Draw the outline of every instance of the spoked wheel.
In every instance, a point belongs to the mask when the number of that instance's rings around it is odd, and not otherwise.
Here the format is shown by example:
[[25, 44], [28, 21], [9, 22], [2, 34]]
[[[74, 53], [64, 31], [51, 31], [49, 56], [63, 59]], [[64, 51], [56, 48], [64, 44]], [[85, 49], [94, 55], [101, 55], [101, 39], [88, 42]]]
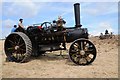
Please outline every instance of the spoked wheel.
[[6, 56], [11, 60], [15, 62], [26, 62], [28, 58], [29, 58], [32, 52], [32, 45], [30, 40], [27, 35], [21, 32], [15, 32], [13, 33], [12, 33], [6, 38], [4, 46]]
[[88, 65], [94, 61], [96, 57], [96, 49], [93, 43], [86, 39], [77, 39], [79, 40], [75, 40], [71, 45], [69, 50], [69, 54], [70, 58], [75, 64], [82, 65]]

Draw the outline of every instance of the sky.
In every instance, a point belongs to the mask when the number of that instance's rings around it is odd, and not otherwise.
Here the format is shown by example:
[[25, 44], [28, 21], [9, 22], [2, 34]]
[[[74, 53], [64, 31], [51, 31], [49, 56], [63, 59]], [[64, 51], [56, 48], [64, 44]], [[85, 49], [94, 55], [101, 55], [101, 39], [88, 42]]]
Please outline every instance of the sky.
[[[66, 27], [73, 27], [75, 26], [74, 13], [74, 9], [73, 4], [76, 2], [36, 2], [29, 0], [26, 1], [28, 2], [3, 2], [2, 5], [2, 12], [0, 9], [0, 13], [2, 13], [2, 17], [0, 21], [0, 24], [2, 24], [2, 29], [0, 29], [0, 33], [2, 33], [2, 35], [0, 35], [0, 38], [4, 38], [10, 34], [11, 32], [11, 30], [16, 23], [17, 26], [20, 18], [24, 19], [23, 25], [27, 28], [27, 26], [34, 24], [41, 23], [45, 22], [43, 21], [51, 22], [54, 20], [55, 20], [59, 17], [57, 16], [62, 16], [62, 17], [66, 22], [65, 28]], [[83, 28], [87, 28], [89, 33], [90, 34], [95, 36], [100, 35], [101, 31], [102, 32], [104, 33], [107, 28], [109, 32], [113, 32], [114, 34], [118, 34], [118, 2], [79, 2], [79, 1], [76, 3], [80, 3], [80, 16], [82, 27]]]

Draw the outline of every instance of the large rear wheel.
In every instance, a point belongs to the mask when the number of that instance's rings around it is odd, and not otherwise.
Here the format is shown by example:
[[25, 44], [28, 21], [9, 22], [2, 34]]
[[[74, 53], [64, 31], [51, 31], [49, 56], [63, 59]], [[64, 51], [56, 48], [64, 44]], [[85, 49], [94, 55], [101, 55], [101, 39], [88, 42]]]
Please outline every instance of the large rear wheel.
[[16, 32], [12, 33], [6, 38], [4, 46], [5, 53], [7, 57], [10, 61], [19, 62], [25, 62], [29, 60], [27, 59], [31, 56], [32, 50], [32, 45], [30, 40], [28, 36], [25, 34], [21, 32]]

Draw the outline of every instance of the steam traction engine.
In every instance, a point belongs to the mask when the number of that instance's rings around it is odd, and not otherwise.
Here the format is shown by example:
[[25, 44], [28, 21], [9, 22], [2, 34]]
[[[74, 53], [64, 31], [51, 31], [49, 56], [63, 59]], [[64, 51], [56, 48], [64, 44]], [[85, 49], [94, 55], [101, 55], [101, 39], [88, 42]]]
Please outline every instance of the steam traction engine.
[[95, 60], [96, 56], [96, 49], [93, 43], [88, 40], [88, 33], [87, 28], [81, 28], [82, 25], [80, 23], [80, 12], [79, 3], [75, 3], [74, 5], [75, 19], [75, 23], [76, 23], [75, 27], [65, 28], [65, 29], [61, 31], [57, 31], [57, 28], [54, 26], [49, 22], [45, 22], [41, 24], [42, 28], [40, 29], [39, 30], [39, 26], [36, 25], [30, 26], [26, 29], [24, 33], [19, 31], [14, 32], [8, 35], [8, 36], [5, 41], [4, 46], [5, 53], [7, 57], [8, 58], [13, 61], [16, 62], [25, 62], [29, 60], [30, 56], [38, 56], [45, 53], [47, 51], [65, 50], [66, 49], [61, 47], [61, 43], [71, 43], [69, 50], [69, 56], [72, 61], [76, 64], [81, 65], [87, 65], [91, 63]]

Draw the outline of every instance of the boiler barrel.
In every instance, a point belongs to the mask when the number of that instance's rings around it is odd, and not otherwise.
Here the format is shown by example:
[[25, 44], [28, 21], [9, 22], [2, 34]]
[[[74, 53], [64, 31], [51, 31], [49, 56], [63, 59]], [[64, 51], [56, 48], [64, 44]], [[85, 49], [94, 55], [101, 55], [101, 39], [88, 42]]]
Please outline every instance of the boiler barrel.
[[80, 23], [80, 4], [79, 3], [75, 3], [74, 5], [74, 9], [75, 19], [75, 26], [77, 27], [81, 27], [82, 25]]

